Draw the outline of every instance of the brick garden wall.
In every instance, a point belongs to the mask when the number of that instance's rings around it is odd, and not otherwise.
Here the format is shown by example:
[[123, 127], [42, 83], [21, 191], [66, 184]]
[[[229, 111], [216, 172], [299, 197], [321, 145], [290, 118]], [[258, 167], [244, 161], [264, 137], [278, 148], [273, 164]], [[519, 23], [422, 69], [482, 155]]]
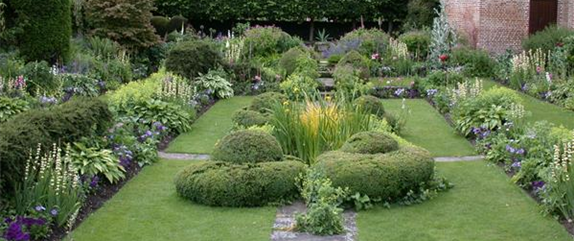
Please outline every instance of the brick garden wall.
[[[446, 4], [447, 14], [452, 25], [457, 29], [459, 33], [467, 38], [472, 45], [486, 50], [492, 53], [501, 53], [509, 49], [517, 51], [521, 50], [521, 41], [528, 36], [530, 12], [530, 0], [446, 0]], [[574, 28], [574, 0], [558, 0], [558, 24], [565, 27]]]

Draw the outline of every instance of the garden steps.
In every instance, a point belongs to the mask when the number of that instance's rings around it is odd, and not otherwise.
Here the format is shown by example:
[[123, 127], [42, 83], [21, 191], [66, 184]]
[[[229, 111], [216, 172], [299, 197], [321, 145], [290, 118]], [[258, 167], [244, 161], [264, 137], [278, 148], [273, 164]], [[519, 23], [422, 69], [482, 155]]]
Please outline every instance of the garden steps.
[[320, 236], [307, 233], [297, 232], [293, 230], [295, 223], [295, 215], [298, 213], [305, 213], [307, 208], [304, 203], [300, 201], [297, 201], [291, 204], [283, 206], [278, 208], [272, 234], [271, 235], [271, 240], [276, 241], [351, 241], [355, 240], [357, 235], [356, 219], [357, 213], [351, 210], [347, 210], [343, 214], [345, 222], [345, 234], [330, 236]]

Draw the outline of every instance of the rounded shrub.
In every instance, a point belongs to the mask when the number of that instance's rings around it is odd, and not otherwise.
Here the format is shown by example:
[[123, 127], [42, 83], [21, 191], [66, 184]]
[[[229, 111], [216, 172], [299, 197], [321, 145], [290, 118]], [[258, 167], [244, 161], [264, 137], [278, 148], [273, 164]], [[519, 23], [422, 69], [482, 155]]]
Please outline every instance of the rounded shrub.
[[426, 58], [429, 52], [429, 48], [431, 41], [431, 37], [429, 31], [422, 31], [413, 31], [407, 32], [403, 34], [399, 37], [399, 41], [400, 41], [406, 44], [409, 52], [414, 53], [417, 58], [421, 60]]
[[174, 16], [169, 20], [168, 29], [168, 33], [170, 33], [176, 31], [181, 31], [182, 28], [186, 28], [185, 27], [188, 22], [188, 19], [182, 16]]
[[223, 63], [222, 57], [215, 44], [206, 40], [191, 40], [179, 43], [169, 51], [165, 64], [167, 70], [174, 73], [185, 77], [189, 79], [192, 79], [196, 77], [200, 74], [206, 74], [211, 69], [215, 69]]
[[352, 65], [359, 73], [360, 78], [365, 80], [369, 79], [370, 75], [370, 65], [369, 60], [358, 52], [353, 50], [349, 52], [338, 62], [337, 66]]
[[489, 56], [489, 53], [484, 50], [477, 50], [466, 48], [458, 48], [452, 51], [451, 63], [464, 67], [463, 73], [467, 76], [472, 77], [493, 77], [495, 74], [495, 70], [497, 63], [494, 59]]
[[283, 156], [282, 148], [276, 139], [271, 135], [262, 131], [250, 130], [240, 130], [232, 133], [226, 136], [217, 143], [213, 152], [212, 155], [213, 160], [234, 163], [249, 163], [268, 162], [281, 161]]
[[257, 96], [252, 102], [252, 103], [249, 109], [260, 112], [261, 113], [268, 113], [272, 110], [273, 106], [277, 103], [282, 103], [288, 100], [288, 97], [284, 94], [276, 92], [267, 92]]
[[378, 98], [374, 96], [369, 95], [365, 95], [355, 99], [354, 104], [357, 107], [371, 114], [375, 115], [379, 117], [383, 117], [385, 113], [384, 107], [381, 100]]
[[379, 53], [383, 52], [384, 48], [389, 42], [390, 36], [386, 33], [378, 29], [373, 28], [373, 29], [360, 28], [348, 33], [340, 39], [341, 42], [355, 43], [359, 42], [359, 46], [357, 49], [361, 54], [365, 56], [369, 56], [375, 53]]
[[192, 201], [198, 203], [211, 206], [246, 207], [252, 207], [292, 200], [298, 196], [298, 189], [296, 183], [296, 178], [306, 169], [306, 165], [300, 162], [296, 161], [272, 162], [240, 165], [223, 162], [208, 161], [202, 163], [192, 164], [176, 175], [175, 182], [176, 191], [179, 195]]
[[557, 44], [562, 42], [566, 37], [574, 35], [574, 31], [570, 29], [554, 25], [546, 27], [544, 30], [531, 35], [523, 41], [522, 45], [525, 50], [531, 50], [535, 51], [537, 49], [542, 49], [546, 53], [553, 50]]
[[169, 25], [170, 21], [167, 17], [159, 16], [153, 16], [150, 21], [151, 21], [151, 24], [155, 29], [156, 34], [163, 37], [164, 36], [168, 33], [169, 33], [168, 28], [169, 30]]
[[246, 127], [257, 126], [261, 126], [266, 124], [270, 120], [266, 116], [259, 112], [247, 109], [241, 109], [234, 113], [233, 117], [232, 118], [233, 123], [234, 123], [240, 126]]
[[399, 149], [399, 145], [397, 141], [392, 137], [385, 134], [381, 132], [361, 132], [354, 135], [348, 140], [345, 143], [341, 149], [341, 151], [349, 153], [367, 154], [388, 153]]
[[391, 201], [403, 197], [411, 190], [417, 190], [421, 184], [426, 183], [432, 180], [434, 172], [434, 161], [426, 150], [415, 147], [402, 147], [400, 150], [384, 154], [363, 154], [349, 153], [338, 151], [326, 153], [318, 157], [318, 162], [314, 168], [321, 168], [332, 181], [334, 187], [348, 187], [351, 193], [359, 193], [362, 195], [366, 195], [371, 199], [379, 199], [383, 201]]
[[242, 52], [245, 57], [267, 57], [276, 54], [281, 54], [294, 47], [302, 45], [303, 42], [299, 39], [291, 36], [279, 28], [270, 26], [268, 27], [257, 27], [248, 29], [244, 34], [245, 36], [244, 46]]
[[297, 66], [297, 61], [300, 57], [305, 55], [306, 54], [305, 50], [301, 47], [297, 46], [299, 47], [294, 47], [289, 50], [282, 55], [280, 60], [279, 61], [279, 67], [286, 71], [286, 75], [290, 75], [296, 70]]

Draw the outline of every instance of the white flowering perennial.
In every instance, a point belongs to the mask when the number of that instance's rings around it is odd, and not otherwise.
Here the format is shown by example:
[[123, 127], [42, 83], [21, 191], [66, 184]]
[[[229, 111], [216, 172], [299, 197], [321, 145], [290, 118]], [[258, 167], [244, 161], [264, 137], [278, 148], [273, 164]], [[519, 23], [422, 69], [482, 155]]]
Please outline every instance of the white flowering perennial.
[[544, 192], [545, 197], [544, 201], [547, 205], [549, 204], [556, 209], [568, 222], [572, 223], [574, 218], [574, 140], [574, 136], [572, 140], [561, 145], [554, 145], [554, 155], [553, 162], [550, 164]]
[[408, 48], [406, 44], [398, 40], [393, 39], [395, 38], [390, 38], [389, 47], [390, 52], [392, 57], [395, 58], [395, 57], [401, 59], [407, 59], [409, 56]]
[[69, 153], [69, 145], [64, 151], [55, 144], [46, 152], [39, 143], [35, 155], [30, 154], [30, 156], [26, 163], [24, 178], [24, 182], [19, 186], [15, 196], [16, 210], [19, 213], [25, 213], [37, 205], [44, 207], [49, 210], [55, 210], [54, 220], [56, 225], [60, 227], [64, 225], [73, 225], [75, 221], [75, 217], [73, 214], [78, 212], [84, 196], [78, 172], [72, 164]]
[[196, 93], [195, 89], [192, 85], [188, 83], [188, 80], [180, 76], [169, 74], [164, 79], [162, 82], [161, 87], [157, 90], [157, 94], [161, 99], [165, 101], [178, 102], [184, 104], [188, 104]]
[[524, 51], [520, 54], [513, 57], [511, 61], [512, 65], [512, 73], [520, 72], [527, 73], [532, 73], [536, 72], [541, 73], [545, 71], [548, 57], [549, 54], [546, 53], [540, 49], [536, 49], [535, 51], [531, 50], [527, 51]]
[[240, 60], [241, 55], [241, 51], [244, 45], [244, 37], [235, 38], [233, 34], [234, 33], [228, 32], [228, 37], [226, 40], [224, 52], [225, 59], [231, 64], [236, 63]]
[[479, 96], [482, 92], [483, 88], [483, 80], [476, 78], [474, 82], [469, 81], [461, 82], [463, 83], [458, 83], [456, 88], [447, 90], [451, 105], [455, 105], [461, 101], [471, 98], [475, 98]]

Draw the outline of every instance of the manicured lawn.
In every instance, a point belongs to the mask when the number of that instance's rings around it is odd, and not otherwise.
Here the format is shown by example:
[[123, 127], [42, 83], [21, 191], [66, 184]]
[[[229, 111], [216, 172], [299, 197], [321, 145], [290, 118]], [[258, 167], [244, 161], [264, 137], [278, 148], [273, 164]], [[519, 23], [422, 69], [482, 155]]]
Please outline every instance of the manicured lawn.
[[[401, 135], [410, 142], [425, 148], [431, 152], [435, 157], [440, 156], [460, 156], [477, 155], [471, 144], [464, 138], [457, 134], [454, 129], [450, 127], [444, 118], [427, 102], [419, 99], [420, 100], [406, 100], [406, 107], [410, 110], [410, 114], [407, 119], [406, 128]], [[402, 105], [402, 100], [382, 100], [386, 110], [392, 113], [400, 113]]]
[[145, 168], [139, 175], [132, 180], [115, 196], [77, 228], [73, 233], [68, 236], [67, 240], [86, 241], [116, 240], [120, 241], [141, 240], [236, 240], [268, 240], [270, 235], [275, 217], [276, 208], [272, 207], [242, 209], [238, 208], [214, 208], [194, 204], [177, 196], [173, 183], [173, 179], [176, 173], [191, 162], [187, 161], [169, 161], [163, 160], [158, 163]]
[[[533, 122], [546, 120], [547, 121], [558, 125], [562, 125], [570, 129], [574, 129], [574, 111], [571, 111], [541, 100], [523, 93], [517, 91], [523, 99], [523, 103], [527, 111], [531, 112], [531, 115], [526, 118], [528, 121]], [[490, 88], [499, 84], [491, 80], [484, 80], [484, 88]]]
[[415, 80], [413, 78], [405, 77], [397, 77], [395, 78], [372, 78], [370, 81], [377, 87], [393, 86], [400, 87], [410, 87], [412, 82]]
[[250, 104], [253, 98], [254, 97], [246, 97], [242, 96], [220, 101], [215, 104], [208, 112], [203, 115], [194, 123], [190, 132], [181, 135], [172, 142], [165, 152], [178, 153], [207, 154], [211, 153], [216, 142], [226, 134], [233, 125], [231, 119], [234, 112]]
[[499, 167], [481, 161], [477, 162], [437, 163], [438, 171], [457, 186], [448, 192], [440, 194], [436, 199], [421, 204], [408, 207], [395, 207], [391, 209], [379, 208], [359, 213], [357, 221], [359, 232], [359, 240], [415, 240], [419, 241], [434, 240], [440, 241], [453, 240], [499, 240], [503, 241], [514, 240], [520, 241], [529, 240], [535, 241], [552, 240], [573, 240], [560, 224], [551, 218], [542, 216], [535, 202], [517, 186], [509, 182], [508, 178]]

